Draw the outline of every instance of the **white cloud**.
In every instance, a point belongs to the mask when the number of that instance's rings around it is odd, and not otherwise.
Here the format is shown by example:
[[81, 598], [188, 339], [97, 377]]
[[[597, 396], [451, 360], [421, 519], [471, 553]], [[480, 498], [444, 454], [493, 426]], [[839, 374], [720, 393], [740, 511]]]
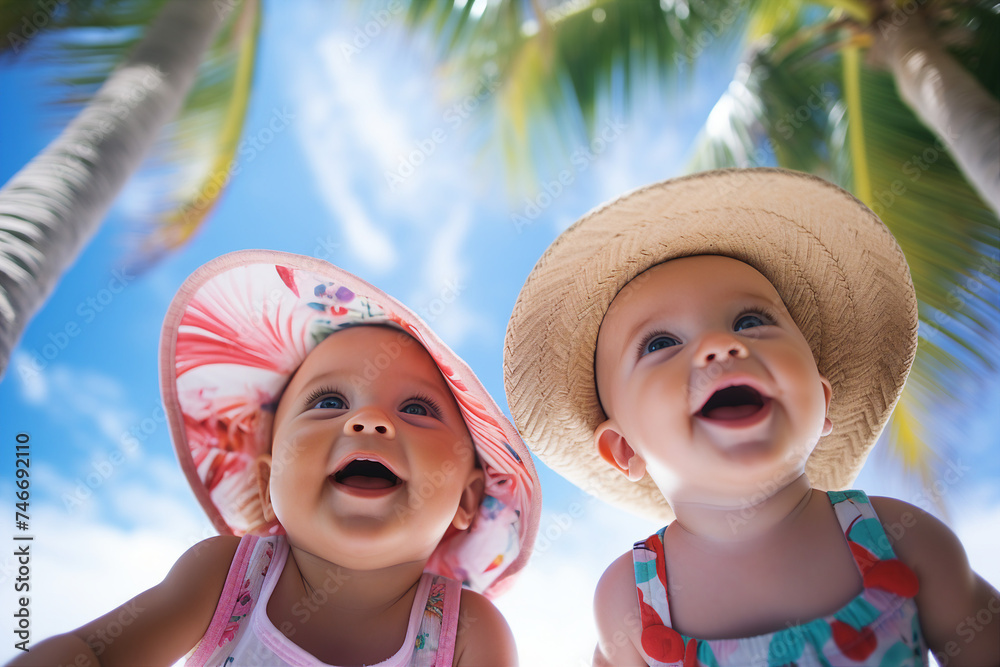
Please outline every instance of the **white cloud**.
[[584, 500], [569, 504], [564, 511], [543, 511], [534, 555], [512, 590], [495, 602], [504, 615], [517, 641], [521, 664], [532, 665], [590, 666], [597, 638], [593, 614], [593, 594], [600, 576], [612, 561], [627, 551], [635, 541], [643, 539], [658, 529], [655, 524], [626, 514], [586, 495]]
[[21, 389], [21, 393], [27, 404], [40, 405], [44, 404], [49, 394], [49, 384], [43, 369], [37, 367], [40, 362], [18, 348], [14, 352], [7, 373], [17, 378]]
[[[121, 406], [129, 404], [127, 398], [129, 394], [118, 380], [102, 373], [53, 362], [38, 370], [21, 370], [31, 368], [31, 363], [24, 354], [18, 353], [15, 358], [16, 372], [22, 387], [22, 395], [26, 402], [42, 410], [49, 418], [65, 424], [69, 420], [78, 420], [82, 424], [90, 423], [100, 434], [105, 442], [118, 445], [128, 430], [137, 420], [134, 412]], [[88, 446], [93, 443], [85, 430], [78, 428], [72, 432], [80, 437], [80, 442]]]
[[[34, 539], [30, 544], [30, 586], [31, 640], [33, 644], [47, 637], [74, 629], [96, 618], [160, 582], [180, 555], [197, 541], [216, 534], [191, 499], [163, 496], [159, 487], [110, 494], [112, 503], [133, 503], [148, 510], [142, 524], [133, 530], [123, 530], [107, 523], [106, 518], [69, 511], [60, 504], [32, 503], [31, 517]], [[11, 555], [0, 558], [0, 585], [7, 587], [18, 566]], [[0, 653], [0, 660], [8, 660], [18, 653], [9, 641]], [[5, 612], [13, 614], [13, 601], [9, 596]]]
[[375, 271], [388, 271], [396, 265], [398, 252], [390, 236], [376, 224], [360, 193], [363, 185], [403, 145], [406, 136], [402, 113], [389, 104], [378, 84], [380, 71], [373, 71], [373, 65], [361, 58], [348, 65], [339, 49], [342, 39], [328, 35], [321, 38], [313, 48], [302, 48], [300, 44], [288, 56], [292, 73], [291, 90], [301, 122], [296, 123], [300, 143], [316, 180], [316, 191], [334, 219], [339, 221], [351, 253]]
[[469, 335], [477, 332], [488, 336], [490, 329], [488, 320], [479, 313], [479, 309], [469, 308], [468, 285], [469, 251], [464, 247], [471, 228], [471, 206], [467, 203], [456, 203], [431, 240], [425, 253], [421, 273], [422, 281], [413, 299], [416, 311], [435, 332], [452, 347], [459, 347]]

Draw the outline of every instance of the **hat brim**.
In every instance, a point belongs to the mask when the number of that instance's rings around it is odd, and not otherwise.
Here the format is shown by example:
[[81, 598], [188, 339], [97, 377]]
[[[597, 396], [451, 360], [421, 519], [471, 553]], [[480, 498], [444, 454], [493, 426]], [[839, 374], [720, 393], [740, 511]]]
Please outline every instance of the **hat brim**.
[[661, 182], [627, 194], [588, 213], [558, 237], [529, 274], [513, 310], [505, 338], [505, 383], [511, 414], [524, 439], [543, 462], [585, 490], [621, 508], [662, 521], [673, 519], [669, 506], [648, 475], [636, 484], [601, 460], [592, 441], [595, 428], [606, 419], [598, 399], [594, 376], [594, 356], [600, 324], [612, 300], [629, 281], [656, 264], [691, 255], [721, 255], [744, 261], [771, 281], [812, 349], [819, 370], [834, 386], [829, 415], [834, 433], [821, 439], [805, 467], [812, 485], [823, 490], [844, 489], [854, 481], [898, 399], [917, 348], [917, 303], [907, 263], [895, 239], [874, 213], [847, 192], [817, 177], [775, 168], [707, 172]]
[[244, 250], [221, 256], [200, 267], [181, 286], [165, 317], [160, 349], [161, 390], [177, 457], [198, 499], [220, 533], [280, 533], [281, 527], [264, 519], [254, 472], [257, 456], [270, 452], [273, 411], [289, 379], [312, 349], [329, 334], [352, 325], [386, 325], [402, 330], [423, 345], [439, 368], [462, 413], [486, 477], [486, 494], [470, 530], [446, 535], [428, 563], [427, 569], [463, 581], [472, 589], [492, 596], [500, 592], [529, 558], [538, 527], [541, 493], [532, 459], [521, 438], [468, 366], [415, 314], [386, 293], [338, 267], [315, 258], [267, 250]]

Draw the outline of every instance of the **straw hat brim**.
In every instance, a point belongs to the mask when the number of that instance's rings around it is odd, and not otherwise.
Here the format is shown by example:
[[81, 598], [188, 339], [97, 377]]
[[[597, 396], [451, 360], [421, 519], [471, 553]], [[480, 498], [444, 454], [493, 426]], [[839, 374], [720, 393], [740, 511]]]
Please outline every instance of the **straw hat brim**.
[[834, 425], [832, 434], [821, 439], [805, 467], [812, 485], [823, 490], [844, 489], [853, 482], [897, 402], [917, 348], [917, 303], [907, 263], [894, 237], [874, 213], [847, 192], [815, 176], [776, 169], [753, 169], [707, 172], [657, 183], [627, 194], [588, 213], [558, 237], [529, 274], [513, 310], [505, 338], [505, 383], [511, 414], [526, 443], [543, 462], [586, 491], [631, 512], [664, 521], [673, 518], [668, 504], [649, 476], [632, 483], [600, 458], [593, 443], [594, 428], [606, 419], [598, 399], [594, 376], [594, 357], [600, 324], [612, 300], [628, 282], [655, 264], [691, 255], [724, 255], [753, 266], [773, 284], [811, 348], [819, 370], [834, 387], [828, 416]]

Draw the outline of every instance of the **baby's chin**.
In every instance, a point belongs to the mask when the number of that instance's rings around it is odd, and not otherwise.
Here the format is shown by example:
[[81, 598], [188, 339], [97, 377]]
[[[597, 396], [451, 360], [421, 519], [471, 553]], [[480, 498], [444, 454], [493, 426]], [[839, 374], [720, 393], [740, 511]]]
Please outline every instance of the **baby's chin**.
[[727, 508], [742, 507], [759, 503], [786, 487], [804, 474], [804, 462], [794, 466], [775, 465], [775, 460], [757, 456], [754, 465], [727, 466], [724, 470], [719, 466], [694, 479], [689, 474], [683, 482], [675, 475], [667, 474], [651, 475], [652, 480], [670, 504], [690, 502]]

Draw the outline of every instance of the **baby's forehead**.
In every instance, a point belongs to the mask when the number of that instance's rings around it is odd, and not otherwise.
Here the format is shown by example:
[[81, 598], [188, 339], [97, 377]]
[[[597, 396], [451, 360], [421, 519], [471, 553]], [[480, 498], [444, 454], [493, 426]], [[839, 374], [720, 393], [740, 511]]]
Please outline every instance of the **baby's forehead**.
[[653, 265], [627, 282], [618, 292], [608, 308], [608, 312], [622, 309], [639, 296], [664, 290], [679, 291], [709, 291], [715, 289], [733, 292], [747, 292], [766, 297], [784, 307], [784, 303], [773, 282], [753, 265], [740, 259], [722, 255], [692, 255], [672, 259]]

